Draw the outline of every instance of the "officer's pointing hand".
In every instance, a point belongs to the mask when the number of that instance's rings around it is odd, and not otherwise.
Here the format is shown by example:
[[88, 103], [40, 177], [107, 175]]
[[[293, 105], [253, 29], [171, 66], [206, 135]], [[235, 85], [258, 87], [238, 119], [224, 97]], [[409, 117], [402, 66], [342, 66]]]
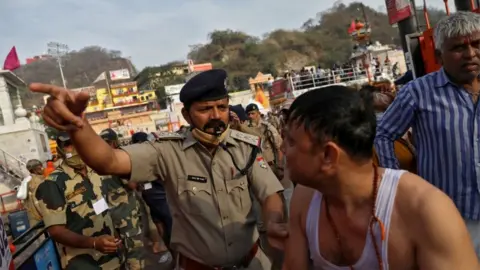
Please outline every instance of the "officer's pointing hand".
[[46, 124], [58, 130], [65, 131], [77, 128], [81, 128], [83, 125], [82, 114], [88, 104], [89, 98], [89, 94], [84, 92], [74, 92], [58, 86], [38, 83], [32, 83], [29, 88], [33, 92], [46, 94], [50, 96], [47, 100], [47, 103], [43, 110], [43, 118]]

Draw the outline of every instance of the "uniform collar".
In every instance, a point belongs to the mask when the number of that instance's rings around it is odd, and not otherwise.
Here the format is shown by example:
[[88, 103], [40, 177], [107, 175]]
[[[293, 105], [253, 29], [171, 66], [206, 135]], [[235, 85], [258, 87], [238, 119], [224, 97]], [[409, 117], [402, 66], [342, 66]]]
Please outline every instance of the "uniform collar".
[[[199, 143], [193, 136], [190, 130], [186, 132], [184, 141], [183, 142], [182, 146], [182, 150], [184, 150], [196, 144], [197, 143]], [[227, 144], [238, 146], [238, 143], [232, 138], [230, 136], [231, 128], [228, 132], [228, 133], [224, 140]]]
[[449, 79], [447, 74], [443, 67], [441, 69], [437, 71], [434, 83], [435, 83], [435, 87], [443, 87], [449, 84], [456, 87], [460, 87], [459, 85], [453, 82]]
[[[61, 170], [67, 174], [70, 178], [71, 179], [75, 178], [78, 175], [82, 176], [81, 174], [74, 169], [68, 166], [65, 161], [62, 161], [61, 165], [60, 166]], [[87, 176], [88, 176], [93, 173], [93, 170], [91, 168], [87, 167]]]

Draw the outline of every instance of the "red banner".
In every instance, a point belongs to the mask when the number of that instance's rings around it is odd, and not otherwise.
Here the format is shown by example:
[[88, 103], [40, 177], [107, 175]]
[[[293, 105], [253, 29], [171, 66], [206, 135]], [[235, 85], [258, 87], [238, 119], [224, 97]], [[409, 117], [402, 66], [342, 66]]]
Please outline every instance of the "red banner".
[[280, 80], [275, 80], [272, 84], [270, 95], [270, 98], [274, 98], [284, 94], [287, 90], [286, 86], [288, 81], [289, 80], [282, 79], [278, 79]]
[[409, 0], [386, 0], [387, 13], [389, 18], [389, 22], [391, 25], [408, 18], [408, 17], [412, 16], [412, 11]]

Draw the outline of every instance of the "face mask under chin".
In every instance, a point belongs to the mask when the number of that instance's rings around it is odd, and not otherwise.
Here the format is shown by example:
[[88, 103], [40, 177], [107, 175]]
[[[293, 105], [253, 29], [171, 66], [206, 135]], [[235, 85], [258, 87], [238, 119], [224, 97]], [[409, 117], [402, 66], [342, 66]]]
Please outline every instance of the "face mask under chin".
[[85, 168], [85, 164], [81, 158], [76, 152], [77, 151], [73, 151], [73, 153], [65, 153], [65, 163], [70, 167], [74, 169], [81, 169]]
[[192, 134], [195, 139], [203, 144], [205, 144], [211, 146], [217, 146], [224, 140], [228, 130], [229, 130], [228, 124], [222, 133], [218, 135], [214, 135], [206, 132], [197, 128], [192, 129]]

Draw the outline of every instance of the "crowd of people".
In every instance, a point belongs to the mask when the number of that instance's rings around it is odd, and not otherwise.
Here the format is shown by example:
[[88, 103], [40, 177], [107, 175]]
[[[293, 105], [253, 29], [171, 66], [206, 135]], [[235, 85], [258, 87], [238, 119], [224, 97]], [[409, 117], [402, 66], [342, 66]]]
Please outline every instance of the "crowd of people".
[[305, 67], [298, 71], [292, 70], [284, 74], [284, 79], [291, 80], [294, 90], [301, 90], [325, 86], [337, 83], [346, 83], [363, 79], [369, 76], [375, 81], [380, 79], [383, 73], [390, 73], [395, 76], [396, 72], [398, 72], [398, 63], [391, 65], [390, 61], [387, 56], [383, 64], [377, 57], [374, 57], [371, 63], [372, 67], [371, 74], [367, 74], [367, 69], [360, 63], [345, 63], [341, 65], [334, 65], [330, 68], [325, 68], [319, 65], [318, 67]]
[[[109, 137], [96, 134], [82, 114], [89, 96], [51, 85], [31, 84], [30, 90], [50, 95], [43, 114], [46, 124], [66, 132], [58, 140], [63, 163], [38, 186], [32, 197], [51, 236], [61, 247], [63, 269], [118, 269], [128, 261], [129, 252], [118, 253], [124, 247], [135, 247], [137, 233], [119, 235], [140, 211], [129, 211], [128, 222], [115, 222], [115, 209], [123, 205], [118, 199], [120, 194], [155, 185], [163, 186], [172, 220], [169, 245], [176, 269], [192, 270], [215, 269], [285, 270], [310, 269], [334, 270], [339, 269], [403, 269], [468, 270], [479, 269], [480, 245], [480, 151], [477, 107], [480, 90], [480, 14], [459, 11], [441, 20], [434, 31], [435, 45], [443, 66], [440, 70], [408, 83], [397, 91], [388, 84], [366, 85], [359, 90], [337, 85], [309, 91], [290, 101], [276, 113], [262, 117], [257, 105], [230, 106], [225, 83], [227, 76], [226, 71], [216, 69], [200, 73], [187, 82], [180, 92], [180, 99], [184, 106], [181, 113], [190, 126], [177, 133], [155, 132], [155, 139], [118, 148]], [[112, 178], [116, 179], [111, 188], [104, 188]]]

